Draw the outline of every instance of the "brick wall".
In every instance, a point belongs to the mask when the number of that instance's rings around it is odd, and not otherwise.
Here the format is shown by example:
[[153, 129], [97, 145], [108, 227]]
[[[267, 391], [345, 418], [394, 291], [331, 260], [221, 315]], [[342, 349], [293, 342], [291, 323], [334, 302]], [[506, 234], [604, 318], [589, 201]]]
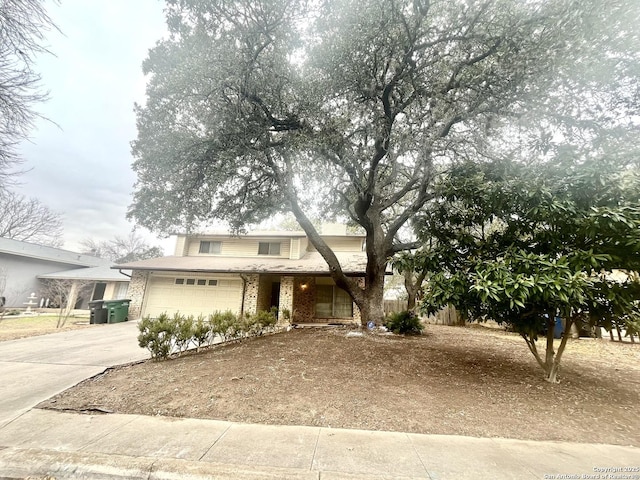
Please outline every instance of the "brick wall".
[[294, 323], [314, 322], [315, 308], [316, 287], [315, 278], [311, 277], [296, 277], [294, 285], [294, 295], [295, 307], [292, 315]]
[[260, 287], [259, 276], [258, 274], [251, 274], [244, 276], [247, 280], [244, 301], [244, 314], [253, 314], [257, 312], [258, 308], [258, 303]]
[[127, 296], [131, 301], [129, 308], [129, 319], [134, 320], [139, 319], [141, 316], [142, 305], [144, 298], [145, 290], [150, 272], [144, 271], [134, 270], [128, 287]]
[[282, 276], [280, 286], [279, 309], [279, 316], [278, 321], [279, 325], [284, 325], [288, 323], [284, 318], [283, 313], [284, 310], [287, 310], [291, 313], [293, 313], [294, 289], [294, 277], [290, 276]]

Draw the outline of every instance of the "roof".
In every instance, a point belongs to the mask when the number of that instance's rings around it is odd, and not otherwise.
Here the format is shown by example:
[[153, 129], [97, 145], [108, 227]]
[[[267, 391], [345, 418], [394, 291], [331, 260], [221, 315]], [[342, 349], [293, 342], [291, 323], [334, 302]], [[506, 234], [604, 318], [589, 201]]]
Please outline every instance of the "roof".
[[2, 253], [53, 262], [88, 267], [111, 265], [109, 264], [113, 263], [109, 260], [51, 247], [5, 238], [0, 238], [0, 253]]
[[98, 281], [110, 281], [129, 282], [131, 277], [110, 268], [110, 263], [106, 265], [94, 267], [73, 269], [36, 276], [41, 279], [56, 279]]
[[[294, 259], [264, 256], [246, 257], [216, 256], [169, 256], [128, 263], [111, 267], [132, 270], [179, 271], [225, 273], [262, 273], [285, 274], [308, 274], [321, 275], [330, 273], [327, 263], [318, 252], [308, 252], [300, 259]], [[366, 253], [362, 252], [335, 252], [345, 274], [357, 276], [364, 275], [367, 261]]]
[[[232, 234], [227, 231], [218, 231], [195, 233], [187, 235], [185, 234], [176, 234], [179, 236], [188, 236], [193, 238], [218, 237], [236, 238], [241, 237], [267, 237], [298, 238], [307, 236], [304, 231], [263, 230], [256, 230], [237, 235]], [[348, 234], [334, 233], [322, 234], [319, 235], [324, 238], [327, 237], [333, 237], [364, 238], [367, 236], [363, 234]]]

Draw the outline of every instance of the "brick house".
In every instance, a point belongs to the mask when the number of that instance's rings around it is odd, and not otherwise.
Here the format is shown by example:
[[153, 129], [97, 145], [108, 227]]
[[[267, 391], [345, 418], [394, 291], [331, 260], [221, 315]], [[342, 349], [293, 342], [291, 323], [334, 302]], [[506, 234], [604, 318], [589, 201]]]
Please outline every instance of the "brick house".
[[[335, 285], [330, 276], [327, 264], [309, 241], [304, 232], [254, 232], [239, 237], [226, 234], [177, 235], [175, 255], [118, 265], [114, 267], [133, 271], [128, 293], [131, 302], [129, 318], [154, 317], [164, 312], [207, 316], [213, 312], [230, 310], [237, 314], [251, 313], [276, 307], [280, 323], [305, 324], [360, 323], [359, 310], [347, 293]], [[341, 234], [323, 234], [323, 239], [333, 249], [347, 275], [364, 278], [366, 255], [364, 251], [364, 235], [346, 235], [343, 228]]]

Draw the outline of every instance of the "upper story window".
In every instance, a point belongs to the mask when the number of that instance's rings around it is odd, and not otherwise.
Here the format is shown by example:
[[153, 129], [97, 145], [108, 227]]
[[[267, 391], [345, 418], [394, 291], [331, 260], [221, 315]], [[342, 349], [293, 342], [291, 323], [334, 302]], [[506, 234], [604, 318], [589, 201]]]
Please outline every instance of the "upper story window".
[[271, 255], [276, 256], [280, 255], [280, 243], [268, 242], [259, 242], [258, 255]]
[[200, 241], [199, 249], [199, 253], [210, 254], [220, 254], [221, 250], [221, 241]]

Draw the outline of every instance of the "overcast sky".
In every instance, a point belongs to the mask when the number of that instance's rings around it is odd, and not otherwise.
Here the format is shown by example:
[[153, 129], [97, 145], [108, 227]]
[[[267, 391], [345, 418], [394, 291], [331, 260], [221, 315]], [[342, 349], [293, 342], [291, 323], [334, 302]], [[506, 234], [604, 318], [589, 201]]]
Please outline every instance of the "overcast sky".
[[[165, 33], [163, 10], [164, 2], [160, 0], [61, 0], [60, 4], [48, 3], [48, 13], [61, 32], [50, 31], [47, 37], [48, 47], [54, 55], [39, 57], [36, 67], [42, 78], [42, 85], [50, 94], [50, 100], [36, 107], [39, 112], [56, 123], [38, 121], [30, 136], [30, 141], [22, 143], [21, 155], [25, 162], [23, 168], [31, 169], [19, 179], [21, 183], [15, 190], [25, 195], [35, 197], [63, 216], [65, 249], [77, 250], [79, 240], [89, 237], [98, 240], [106, 240], [118, 235], [126, 235], [133, 226], [125, 217], [135, 179], [131, 166], [130, 142], [136, 137], [134, 102], [144, 102], [145, 81], [140, 67], [149, 50]], [[153, 244], [162, 244], [150, 237]]]

